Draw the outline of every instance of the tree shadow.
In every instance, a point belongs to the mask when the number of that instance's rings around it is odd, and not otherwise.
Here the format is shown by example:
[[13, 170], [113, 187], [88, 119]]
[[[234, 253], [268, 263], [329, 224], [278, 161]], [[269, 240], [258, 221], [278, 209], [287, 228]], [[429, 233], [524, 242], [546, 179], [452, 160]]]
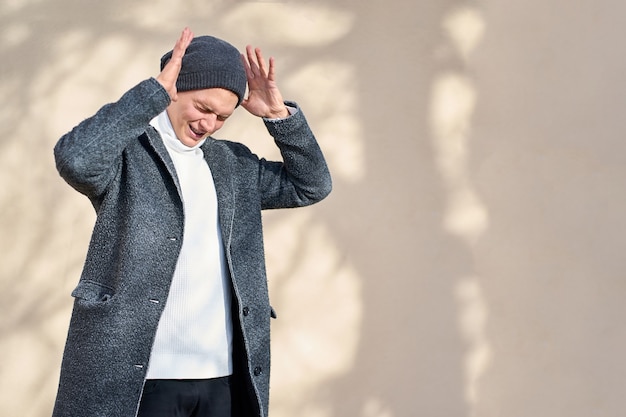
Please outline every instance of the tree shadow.
[[[326, 381], [302, 401], [304, 405], [321, 404], [333, 416], [403, 416], [424, 415], [467, 416], [462, 365], [465, 346], [459, 335], [454, 289], [458, 279], [473, 271], [472, 259], [466, 248], [442, 230], [446, 191], [435, 166], [428, 121], [431, 84], [439, 68], [432, 58], [434, 45], [440, 40], [440, 20], [452, 1], [427, 5], [404, 1], [390, 4], [348, 5], [355, 17], [353, 30], [334, 43], [320, 47], [283, 47], [289, 58], [282, 71], [289, 74], [316, 60], [346, 62], [355, 69], [359, 103], [357, 120], [362, 129], [365, 171], [359, 181], [335, 180], [335, 189], [328, 201], [310, 209], [313, 217], [331, 230], [334, 243], [355, 268], [360, 278], [362, 314], [357, 332], [359, 341], [349, 370]], [[84, 62], [98, 62], [98, 46], [113, 36], [132, 46], [113, 56], [103, 56], [102, 72], [84, 78], [99, 96], [90, 106], [116, 99], [129, 86], [122, 81], [131, 77], [124, 63], [141, 68], [133, 56], [133, 46], [154, 58], [155, 73], [158, 58], [183, 26], [215, 28], [225, 34], [237, 32], [219, 25], [220, 16], [237, 6], [237, 2], [215, 2], [205, 8], [193, 8], [198, 2], [189, 1], [161, 26], [133, 17], [150, 3], [62, 1], [54, 3], [34, 2], [0, 8], [0, 27], [4, 28], [0, 52], [6, 58], [0, 65], [0, 90], [12, 101], [0, 111], [0, 149], [4, 191], [0, 194], [1, 250], [8, 256], [0, 278], [2, 318], [0, 322], [0, 343], [11, 348], [16, 363], [0, 365], [1, 379], [14, 378], [27, 357], [34, 357], [24, 377], [15, 384], [23, 395], [3, 394], [7, 415], [49, 415], [62, 346], [57, 333], [66, 329], [70, 305], [68, 292], [79, 275], [93, 218], [90, 207], [56, 176], [51, 151], [59, 133], [49, 129], [51, 122], [38, 123], [43, 113], [62, 114], [63, 110], [42, 106], [56, 103], [52, 99]], [[92, 113], [86, 112], [81, 100], [62, 117], [76, 122]], [[329, 115], [323, 109], [308, 118], [321, 127]], [[299, 245], [286, 273], [293, 271], [305, 246]], [[67, 61], [73, 65], [58, 65], [68, 56], [58, 56], [60, 50], [72, 54]], [[268, 228], [280, 219], [268, 219]], [[26, 405], [23, 398], [36, 398]]]

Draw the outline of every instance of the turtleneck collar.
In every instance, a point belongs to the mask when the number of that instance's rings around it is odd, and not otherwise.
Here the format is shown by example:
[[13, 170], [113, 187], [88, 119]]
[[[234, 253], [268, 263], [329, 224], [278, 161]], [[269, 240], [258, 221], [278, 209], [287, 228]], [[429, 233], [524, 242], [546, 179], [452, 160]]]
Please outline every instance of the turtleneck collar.
[[189, 147], [181, 142], [176, 135], [166, 110], [151, 120], [150, 125], [154, 127], [160, 134], [165, 145], [171, 150], [181, 153], [193, 153], [200, 148], [206, 140], [206, 138], [192, 147]]

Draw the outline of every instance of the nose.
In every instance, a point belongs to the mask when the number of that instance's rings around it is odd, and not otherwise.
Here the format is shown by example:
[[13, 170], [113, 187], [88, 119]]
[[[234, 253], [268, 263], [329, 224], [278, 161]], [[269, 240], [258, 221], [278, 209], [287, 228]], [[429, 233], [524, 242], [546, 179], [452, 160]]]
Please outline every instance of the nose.
[[201, 120], [201, 128], [206, 131], [210, 133], [212, 133], [216, 130], [217, 122], [217, 118], [215, 114], [211, 113], [209, 113], [202, 119]]

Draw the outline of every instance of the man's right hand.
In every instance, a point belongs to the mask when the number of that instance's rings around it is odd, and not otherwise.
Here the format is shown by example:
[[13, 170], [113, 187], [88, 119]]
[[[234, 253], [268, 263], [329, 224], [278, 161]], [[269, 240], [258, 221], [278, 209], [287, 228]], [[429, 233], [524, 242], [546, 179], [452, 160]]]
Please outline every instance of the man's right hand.
[[172, 56], [156, 79], [164, 88], [168, 93], [172, 101], [177, 101], [177, 95], [176, 82], [182, 66], [182, 59], [186, 51], [194, 36], [189, 28], [185, 28], [176, 43], [172, 52]]

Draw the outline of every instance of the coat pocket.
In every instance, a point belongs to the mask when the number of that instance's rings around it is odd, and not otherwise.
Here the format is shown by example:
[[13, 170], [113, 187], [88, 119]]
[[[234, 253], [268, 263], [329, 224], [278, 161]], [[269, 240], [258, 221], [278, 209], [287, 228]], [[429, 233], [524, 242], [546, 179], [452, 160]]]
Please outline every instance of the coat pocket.
[[105, 285], [89, 280], [81, 280], [71, 294], [76, 300], [88, 304], [103, 304], [109, 302], [114, 295], [114, 289]]

